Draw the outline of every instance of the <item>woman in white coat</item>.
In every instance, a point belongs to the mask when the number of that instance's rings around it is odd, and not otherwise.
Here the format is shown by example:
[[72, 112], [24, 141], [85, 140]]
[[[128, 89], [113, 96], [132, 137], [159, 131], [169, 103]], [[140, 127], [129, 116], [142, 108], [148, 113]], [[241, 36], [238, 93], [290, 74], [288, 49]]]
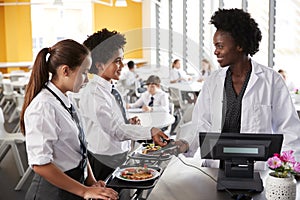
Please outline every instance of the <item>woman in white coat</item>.
[[270, 68], [259, 64], [252, 60], [248, 55], [252, 56], [258, 51], [261, 38], [261, 33], [256, 22], [251, 18], [249, 14], [239, 9], [224, 9], [216, 12], [211, 18], [211, 22], [217, 29], [214, 35], [213, 42], [215, 46], [214, 54], [216, 55], [221, 68], [213, 73], [205, 82], [196, 103], [192, 119], [192, 129], [195, 134], [186, 134], [181, 137], [189, 142], [191, 154], [199, 145], [198, 132], [220, 132], [255, 133], [276, 133], [284, 135], [283, 150], [291, 149], [295, 151], [296, 160], [300, 160], [300, 121], [287, 88], [283, 80], [277, 72]]

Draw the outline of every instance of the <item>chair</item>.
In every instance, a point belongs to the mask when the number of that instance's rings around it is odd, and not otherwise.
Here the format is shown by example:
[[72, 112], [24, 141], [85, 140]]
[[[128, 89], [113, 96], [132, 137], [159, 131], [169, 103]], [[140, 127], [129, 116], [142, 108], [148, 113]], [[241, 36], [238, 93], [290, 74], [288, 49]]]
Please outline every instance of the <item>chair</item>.
[[22, 77], [24, 72], [26, 71], [23, 70], [14, 70], [10, 72], [11, 76], [10, 74], [10, 80], [13, 81], [18, 81], [20, 77]]
[[30, 175], [32, 171], [33, 170], [29, 167], [28, 167], [24, 174], [16, 186], [14, 190], [18, 191], [19, 189], [20, 191], [25, 182], [28, 178]]
[[24, 168], [21, 159], [17, 144], [25, 142], [25, 138], [22, 133], [7, 133], [4, 127], [4, 117], [2, 109], [0, 107], [0, 141], [2, 142], [0, 146], [0, 162], [1, 162], [8, 152], [11, 149], [13, 153], [13, 156], [15, 160], [17, 168], [19, 173], [22, 177], [15, 188], [15, 190], [20, 190], [32, 171], [30, 167], [29, 166], [24, 173]]
[[116, 85], [119, 92], [122, 97], [125, 101], [127, 104], [127, 102], [131, 102], [131, 99], [134, 95], [134, 86], [128, 86], [126, 83], [126, 79], [120, 79], [117, 83], [117, 85]]
[[174, 132], [178, 133], [176, 132], [178, 132], [181, 125], [191, 122], [192, 118], [193, 108], [194, 110], [194, 104], [187, 104], [187, 106], [184, 112], [181, 116], [181, 117], [173, 131]]
[[8, 121], [8, 123], [10, 123], [17, 117], [18, 117], [20, 112], [21, 112], [24, 101], [24, 95], [17, 93], [15, 93], [14, 96], [14, 101], [16, 105], [16, 106]]
[[146, 89], [148, 88], [145, 88], [143, 84], [138, 80], [136, 80], [135, 82], [135, 86], [134, 84], [135, 88], [134, 89], [136, 97], [139, 98], [141, 95], [143, 93], [148, 90]]
[[20, 133], [12, 133], [10, 134], [6, 132], [4, 125], [4, 117], [2, 109], [0, 107], [0, 141], [2, 141], [1, 145], [0, 146], [0, 162], [1, 162], [7, 153], [9, 149], [10, 148], [11, 148], [20, 176], [23, 176], [24, 172], [24, 168], [21, 160], [17, 145], [17, 143], [22, 143], [25, 141], [25, 137]]
[[5, 102], [5, 104], [3, 108], [3, 112], [7, 112], [11, 109], [14, 104], [14, 94], [15, 94], [13, 86], [11, 83], [11, 81], [7, 79], [3, 79], [3, 96], [0, 103], [1, 107]]
[[[169, 113], [172, 115], [174, 115], [175, 106], [174, 105], [171, 101], [169, 104]], [[170, 124], [164, 131], [165, 134], [170, 136], [171, 134], [172, 124]]]
[[169, 86], [169, 91], [170, 97], [172, 102], [174, 103], [175, 107], [180, 107], [182, 109], [183, 113], [184, 111], [188, 104], [189, 103], [185, 102], [182, 96], [182, 94], [180, 90], [176, 88], [170, 87]]

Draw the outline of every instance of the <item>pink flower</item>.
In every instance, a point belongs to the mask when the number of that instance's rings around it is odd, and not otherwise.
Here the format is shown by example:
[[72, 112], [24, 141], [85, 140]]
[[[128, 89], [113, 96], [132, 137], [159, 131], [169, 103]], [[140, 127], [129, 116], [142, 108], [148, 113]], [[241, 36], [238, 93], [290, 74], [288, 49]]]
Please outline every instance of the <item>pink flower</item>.
[[274, 169], [278, 168], [282, 166], [282, 163], [279, 157], [275, 156], [273, 157], [268, 159], [267, 162], [268, 166], [272, 169]]
[[280, 154], [276, 153], [274, 153], [274, 156], [280, 158]]
[[300, 173], [300, 163], [299, 162], [295, 162], [295, 164], [293, 166], [293, 171], [297, 173]]
[[294, 164], [295, 163], [295, 159], [293, 155], [294, 151], [292, 150], [288, 150], [290, 151], [283, 151], [281, 156], [280, 158], [282, 162], [289, 162]]

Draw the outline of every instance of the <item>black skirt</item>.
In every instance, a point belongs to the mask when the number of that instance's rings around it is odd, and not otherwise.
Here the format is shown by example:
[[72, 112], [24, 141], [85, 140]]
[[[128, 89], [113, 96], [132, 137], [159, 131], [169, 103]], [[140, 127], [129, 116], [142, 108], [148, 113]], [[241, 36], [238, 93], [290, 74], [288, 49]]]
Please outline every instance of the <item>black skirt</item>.
[[[33, 178], [32, 182], [26, 194], [25, 199], [26, 200], [83, 200], [83, 198], [81, 197], [61, 189], [53, 185], [46, 180], [41, 176], [37, 174], [35, 174]], [[73, 169], [66, 171], [65, 174], [66, 174], [75, 180], [79, 181], [81, 183], [85, 182], [84, 181], [84, 176], [83, 171], [80, 167], [80, 164], [79, 166]]]

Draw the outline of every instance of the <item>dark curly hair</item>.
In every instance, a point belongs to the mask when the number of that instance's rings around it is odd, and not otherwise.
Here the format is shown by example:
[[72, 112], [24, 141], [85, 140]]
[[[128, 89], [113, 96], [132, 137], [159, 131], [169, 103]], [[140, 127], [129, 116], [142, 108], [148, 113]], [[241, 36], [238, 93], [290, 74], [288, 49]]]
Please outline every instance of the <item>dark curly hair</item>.
[[114, 30], [115, 31], [110, 31], [105, 28], [100, 31], [97, 32], [90, 36], [85, 40], [83, 44], [91, 51], [92, 59], [92, 65], [90, 69], [90, 73], [96, 74], [98, 73], [98, 69], [96, 67], [95, 62], [99, 62], [104, 64], [108, 62], [108, 60], [112, 58], [114, 54], [118, 49], [123, 48], [126, 43], [126, 40], [124, 35]]
[[230, 33], [237, 45], [239, 45], [247, 55], [253, 56], [257, 52], [259, 51], [259, 44], [262, 38], [261, 32], [257, 24], [253, 18], [251, 18], [250, 14], [240, 9], [220, 9], [214, 13], [214, 14], [211, 18], [210, 23], [214, 25], [218, 30], [224, 31]]

